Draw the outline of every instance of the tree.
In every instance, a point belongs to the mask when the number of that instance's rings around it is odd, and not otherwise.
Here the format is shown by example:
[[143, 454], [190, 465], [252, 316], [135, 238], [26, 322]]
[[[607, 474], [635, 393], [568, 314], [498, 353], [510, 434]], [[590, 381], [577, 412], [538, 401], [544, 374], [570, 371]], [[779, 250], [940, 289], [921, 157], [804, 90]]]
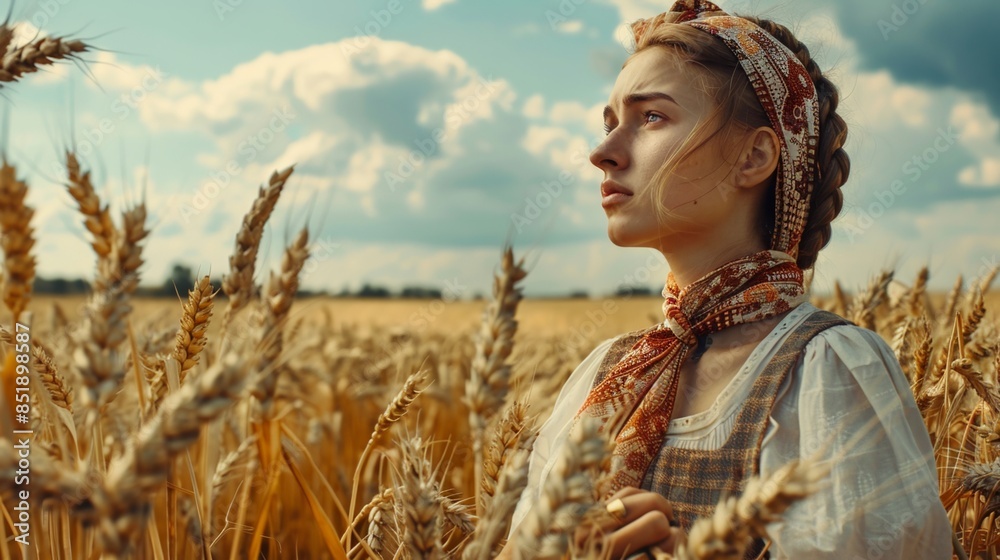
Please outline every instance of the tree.
[[192, 270], [190, 267], [179, 264], [174, 264], [172, 272], [165, 282], [162, 290], [163, 294], [169, 297], [178, 294], [185, 298], [190, 290], [194, 288], [195, 282]]

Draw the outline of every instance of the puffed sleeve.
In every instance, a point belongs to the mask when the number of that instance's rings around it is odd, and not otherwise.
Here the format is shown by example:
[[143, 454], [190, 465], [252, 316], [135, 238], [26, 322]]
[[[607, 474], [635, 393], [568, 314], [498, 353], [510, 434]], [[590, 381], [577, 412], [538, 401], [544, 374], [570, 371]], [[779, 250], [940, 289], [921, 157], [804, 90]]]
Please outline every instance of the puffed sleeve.
[[555, 461], [553, 450], [558, 449], [567, 439], [574, 417], [584, 402], [594, 380], [598, 369], [616, 337], [612, 337], [601, 342], [590, 353], [574, 370], [563, 386], [553, 406], [552, 412], [540, 429], [529, 458], [529, 470], [527, 486], [516, 507], [511, 522], [510, 535], [525, 517], [530, 506], [540, 495], [542, 481], [551, 469]]
[[832, 465], [832, 471], [818, 493], [791, 506], [780, 521], [766, 526], [772, 539], [771, 558], [906, 560], [917, 558], [932, 560], [952, 558], [951, 526], [939, 498], [939, 487], [931, 442], [903, 371], [887, 343], [874, 331], [847, 324], [826, 329], [808, 342], [795, 375], [786, 380], [775, 403], [761, 451], [761, 475], [767, 476], [795, 457], [809, 457], [820, 451], [822, 460]]

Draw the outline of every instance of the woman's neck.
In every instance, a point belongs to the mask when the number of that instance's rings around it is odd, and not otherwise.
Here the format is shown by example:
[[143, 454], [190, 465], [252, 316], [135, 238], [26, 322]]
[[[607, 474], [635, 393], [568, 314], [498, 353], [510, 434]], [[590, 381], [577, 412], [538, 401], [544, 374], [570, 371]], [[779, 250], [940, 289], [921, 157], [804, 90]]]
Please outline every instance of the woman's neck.
[[766, 247], [758, 241], [747, 241], [718, 248], [700, 247], [694, 250], [675, 251], [661, 250], [679, 288], [683, 289], [725, 264], [736, 259], [764, 250]]

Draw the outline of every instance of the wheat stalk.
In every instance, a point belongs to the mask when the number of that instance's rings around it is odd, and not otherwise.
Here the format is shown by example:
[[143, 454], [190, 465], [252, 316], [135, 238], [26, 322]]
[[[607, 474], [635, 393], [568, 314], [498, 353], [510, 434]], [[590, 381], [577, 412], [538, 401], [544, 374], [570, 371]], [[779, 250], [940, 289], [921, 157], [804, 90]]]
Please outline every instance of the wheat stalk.
[[[37, 71], [39, 67], [53, 64], [57, 61], [62, 60], [77, 59], [78, 55], [89, 50], [90, 46], [79, 40], [67, 40], [63, 38], [44, 37], [23, 45], [9, 48], [9, 38], [5, 40], [4, 53], [0, 65], [0, 82], [14, 82], [26, 75]], [[8, 29], [4, 23], [4, 31]]]
[[828, 474], [830, 468], [810, 461], [794, 460], [780, 468], [765, 480], [755, 477], [750, 479], [739, 498], [732, 496], [721, 499], [711, 517], [697, 520], [692, 526], [686, 542], [680, 545], [675, 558], [685, 560], [740, 560], [753, 538], [767, 538], [766, 525], [780, 519], [780, 515], [795, 502], [809, 496], [817, 490], [819, 484]]
[[520, 559], [559, 559], [568, 551], [571, 535], [586, 513], [595, 503], [594, 494], [595, 482], [594, 475], [610, 452], [608, 439], [600, 431], [600, 421], [590, 416], [581, 416], [571, 432], [568, 442], [560, 449], [557, 461], [542, 486], [540, 498], [533, 501], [530, 509], [512, 537], [511, 543], [514, 547], [514, 557]]
[[230, 274], [223, 279], [222, 288], [229, 300], [224, 315], [223, 324], [228, 325], [231, 317], [255, 297], [254, 269], [257, 255], [264, 228], [273, 210], [288, 179], [294, 170], [292, 166], [280, 172], [273, 172], [266, 187], [261, 186], [249, 212], [244, 216], [241, 228], [237, 234], [234, 252], [230, 257]]
[[463, 551], [463, 560], [492, 560], [500, 550], [504, 536], [508, 533], [512, 516], [519, 500], [528, 482], [529, 450], [514, 447], [506, 454], [506, 458], [497, 476], [492, 498], [484, 508], [484, 512], [477, 525], [470, 542]]
[[481, 480], [480, 509], [485, 512], [489, 507], [490, 502], [493, 498], [499, 481], [499, 476], [510, 454], [516, 449], [518, 441], [526, 424], [525, 416], [527, 404], [519, 400], [515, 402], [505, 410], [496, 426], [493, 439], [486, 453], [483, 469], [485, 474]]
[[862, 327], [871, 330], [875, 330], [875, 310], [885, 298], [886, 290], [894, 275], [892, 270], [883, 270], [869, 285], [866, 290], [855, 297], [849, 312], [853, 322]]
[[158, 411], [136, 434], [123, 455], [112, 461], [94, 496], [96, 515], [87, 520], [98, 525], [101, 545], [104, 551], [117, 557], [126, 557], [142, 534], [150, 513], [149, 503], [152, 492], [166, 480], [173, 458], [191, 446], [200, 434], [202, 426], [218, 417], [240, 398], [243, 388], [250, 380], [241, 360], [232, 354], [227, 354], [202, 375], [167, 396]]
[[[401, 389], [377, 419], [373, 432], [360, 456], [354, 475], [355, 483], [352, 487], [352, 493], [348, 516], [353, 517], [357, 498], [358, 480], [369, 455], [377, 442], [390, 428], [404, 416], [414, 401], [425, 389], [424, 384], [428, 378], [425, 370], [419, 370], [408, 377]], [[346, 548], [350, 548], [352, 536], [350, 528], [342, 538]]]
[[435, 560], [443, 557], [442, 537], [443, 533], [443, 515], [440, 492], [434, 480], [430, 464], [422, 455], [422, 441], [418, 436], [402, 441], [403, 460], [400, 473], [393, 476], [398, 479], [395, 483], [395, 495], [400, 497], [396, 502], [402, 508], [402, 547], [412, 559]]
[[[270, 365], [277, 364], [283, 345], [282, 329], [286, 322], [291, 305], [298, 288], [299, 275], [309, 255], [308, 242], [308, 229], [303, 228], [292, 244], [288, 246], [284, 254], [279, 275], [271, 273], [264, 308], [262, 331], [264, 335], [259, 345], [259, 369], [264, 370]], [[283, 366], [271, 368], [271, 373], [260, 377], [258, 382], [251, 390], [252, 395], [260, 402], [263, 417], [271, 417], [275, 392], [279, 376]]]
[[35, 338], [33, 346], [33, 354], [38, 374], [51, 399], [55, 405], [72, 413], [73, 395], [73, 389], [59, 372], [52, 359]]
[[28, 191], [26, 183], [17, 179], [15, 168], [4, 160], [0, 169], [0, 237], [4, 255], [4, 277], [2, 294], [3, 300], [17, 322], [30, 301], [36, 266], [36, 261], [31, 251], [35, 243], [32, 227], [30, 223], [34, 213], [33, 209], [24, 203]]
[[207, 343], [206, 333], [213, 310], [215, 292], [212, 287], [209, 276], [205, 274], [193, 288], [189, 290], [187, 302], [184, 304], [179, 329], [176, 333], [173, 355], [179, 366], [178, 375], [178, 384], [183, 384], [187, 375], [198, 362], [200, 354]]
[[[486, 425], [501, 407], [509, 390], [511, 366], [505, 362], [512, 352], [517, 326], [515, 313], [522, 296], [517, 284], [526, 277], [527, 273], [523, 267], [523, 259], [515, 264], [512, 247], [508, 246], [504, 249], [501, 261], [501, 274], [494, 277], [493, 298], [484, 312], [480, 330], [476, 340], [476, 354], [470, 369], [470, 377], [466, 383], [466, 402], [469, 408], [469, 420], [471, 428], [475, 466], [475, 480], [482, 481], [483, 443]], [[480, 505], [481, 501], [477, 495], [476, 503]]]

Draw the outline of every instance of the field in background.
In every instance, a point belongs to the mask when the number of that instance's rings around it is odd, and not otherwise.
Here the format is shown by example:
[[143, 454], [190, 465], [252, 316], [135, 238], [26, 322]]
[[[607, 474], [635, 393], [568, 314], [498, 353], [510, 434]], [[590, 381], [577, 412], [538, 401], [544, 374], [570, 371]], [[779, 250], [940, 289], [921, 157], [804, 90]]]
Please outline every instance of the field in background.
[[[317, 297], [294, 301], [290, 314], [293, 321], [300, 317], [308, 323], [322, 318], [325, 310], [329, 311], [335, 324], [352, 324], [361, 328], [425, 327], [454, 334], [464, 332], [475, 333], [488, 301], [394, 300], [368, 299], [342, 299]], [[519, 305], [517, 315], [518, 326], [517, 339], [539, 335], [572, 335], [582, 330], [590, 331], [589, 325], [593, 325], [594, 336], [603, 339], [644, 327], [662, 319], [661, 296], [626, 298], [590, 299], [523, 299]], [[36, 295], [29, 308], [41, 314], [43, 320], [49, 316], [53, 303], [58, 303], [71, 319], [77, 317], [87, 299], [81, 296], [57, 297]], [[135, 298], [131, 302], [137, 317], [180, 317], [182, 301]], [[1000, 309], [1000, 290], [994, 289], [985, 295], [988, 322], [992, 320], [995, 309]], [[942, 306], [947, 293], [928, 293], [934, 306]], [[218, 320], [209, 325], [210, 335], [218, 330]], [[817, 298], [825, 309], [831, 298]], [[604, 322], [600, 320], [602, 310], [611, 310]]]
[[[505, 246], [490, 299], [484, 301], [296, 299], [299, 275], [313, 250], [308, 225], [290, 242], [276, 271], [256, 267], [263, 232], [293, 169], [276, 170], [261, 188], [238, 229], [226, 274], [201, 277], [182, 301], [136, 299], [148, 229], [145, 201], [113, 214], [73, 152], [66, 152], [66, 187], [76, 203], [97, 263], [88, 298], [32, 297], [37, 255], [34, 210], [25, 203], [29, 187], [7, 161], [0, 170], [0, 229], [4, 261], [0, 319], [0, 423], [9, 438], [0, 440], [0, 539], [5, 540], [4, 558], [56, 559], [359, 558], [490, 560], [505, 543], [513, 508], [527, 484], [527, 460], [538, 430], [565, 378], [598, 341], [661, 321], [660, 298], [519, 301], [518, 290], [527, 273]], [[926, 295], [928, 268], [894, 288], [889, 271], [874, 271], [871, 285], [813, 301], [879, 333], [900, 362], [935, 448], [940, 497], [951, 519], [955, 545], [974, 558], [1000, 559], [1000, 344], [997, 291], [982, 299], [972, 286], [991, 287], [1000, 266], [946, 294]], [[600, 484], [607, 479], [612, 444], [587, 417], [580, 420], [510, 544], [528, 558], [562, 558], [570, 546], [570, 533], [589, 517], [606, 513]], [[734, 557], [793, 501], [810, 494], [824, 475], [812, 457], [789, 463], [767, 480], [750, 479], [738, 500], [721, 501], [711, 519], [697, 520], [675, 558], [706, 560]], [[83, 42], [42, 36], [15, 47], [9, 25], [0, 24], [4, 61], [3, 83], [89, 50]], [[219, 280], [227, 298], [217, 301], [210, 282]], [[12, 327], [31, 309], [30, 329]], [[24, 453], [24, 432], [30, 433], [30, 454]], [[909, 530], [905, 519], [892, 535]]]

